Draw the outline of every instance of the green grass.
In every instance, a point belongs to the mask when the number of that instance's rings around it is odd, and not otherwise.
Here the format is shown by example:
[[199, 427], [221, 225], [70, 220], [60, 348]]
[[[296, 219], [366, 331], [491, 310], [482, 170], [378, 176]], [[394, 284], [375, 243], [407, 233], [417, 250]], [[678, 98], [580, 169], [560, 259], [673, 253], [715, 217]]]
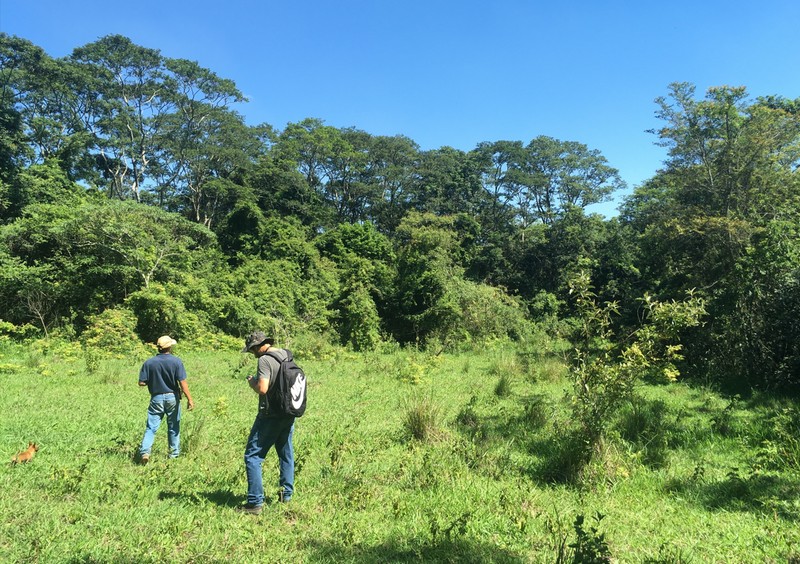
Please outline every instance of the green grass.
[[[567, 373], [552, 360], [517, 362], [509, 350], [436, 357], [402, 351], [384, 355], [337, 353], [323, 359], [297, 358], [311, 378], [308, 412], [295, 426], [296, 495], [288, 505], [270, 504], [259, 517], [235, 514], [233, 508], [244, 501], [243, 447], [256, 410], [256, 399], [243, 380], [254, 361], [235, 350], [212, 352], [176, 351], [186, 364], [196, 409], [183, 415], [183, 457], [172, 461], [166, 459], [166, 429], [159, 430], [150, 465], [138, 466], [131, 461], [144, 429], [148, 393], [136, 385], [141, 358], [91, 360], [97, 366], [89, 373], [82, 353], [73, 347], [26, 348], [0, 344], [0, 443], [6, 460], [35, 440], [41, 448], [30, 465], [0, 465], [0, 562], [45, 562], [557, 562], [575, 540], [575, 517], [605, 516], [597, 525], [616, 562], [785, 562], [800, 556], [800, 478], [792, 436], [794, 408], [787, 402], [764, 397], [733, 402], [708, 390], [679, 385], [640, 388], [641, 401], [620, 413], [610, 433], [576, 483], [553, 482], [543, 470], [557, 458], [569, 417]], [[268, 494], [277, 489], [277, 461], [271, 452], [264, 469]]]

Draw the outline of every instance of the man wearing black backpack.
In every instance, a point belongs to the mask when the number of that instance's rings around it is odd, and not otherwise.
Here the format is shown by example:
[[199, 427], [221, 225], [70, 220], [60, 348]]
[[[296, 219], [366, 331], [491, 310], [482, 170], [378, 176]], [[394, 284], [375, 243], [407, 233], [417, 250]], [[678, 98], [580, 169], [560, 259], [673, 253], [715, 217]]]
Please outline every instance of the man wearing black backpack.
[[279, 461], [279, 481], [278, 502], [288, 502], [294, 493], [294, 456], [292, 439], [295, 417], [278, 410], [270, 399], [274, 394], [270, 394], [270, 387], [276, 387], [276, 379], [281, 368], [281, 362], [291, 355], [285, 349], [273, 348], [274, 340], [261, 331], [252, 332], [246, 339], [243, 351], [251, 353], [257, 358], [258, 364], [256, 375], [247, 377], [249, 385], [259, 396], [259, 409], [245, 448], [244, 459], [248, 483], [247, 501], [245, 505], [236, 509], [241, 512], [256, 515], [260, 514], [265, 500], [262, 476], [262, 465], [270, 448], [274, 445]]

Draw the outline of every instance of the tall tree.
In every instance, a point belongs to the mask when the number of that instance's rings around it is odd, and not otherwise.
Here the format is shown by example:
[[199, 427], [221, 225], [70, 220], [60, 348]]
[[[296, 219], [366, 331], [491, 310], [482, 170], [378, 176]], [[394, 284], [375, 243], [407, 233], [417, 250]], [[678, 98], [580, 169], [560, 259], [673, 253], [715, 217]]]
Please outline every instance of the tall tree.
[[[624, 217], [640, 234], [642, 276], [651, 282], [651, 292], [673, 298], [694, 287], [708, 299], [709, 323], [695, 331], [695, 345], [687, 358], [699, 370], [709, 372], [728, 384], [749, 385], [780, 381], [800, 382], [800, 376], [778, 372], [765, 376], [762, 369], [765, 365], [789, 366], [777, 360], [787, 353], [786, 341], [800, 337], [796, 332], [785, 335], [767, 334], [767, 328], [775, 326], [766, 318], [776, 310], [776, 296], [797, 296], [793, 289], [797, 241], [793, 230], [778, 226], [798, 219], [800, 198], [800, 120], [791, 105], [770, 99], [750, 101], [744, 88], [723, 87], [710, 89], [703, 100], [696, 100], [694, 86], [682, 82], [670, 86], [670, 96], [656, 99], [664, 126], [654, 131], [670, 153], [665, 169], [637, 191], [626, 207]], [[773, 259], [788, 268], [786, 275], [776, 276], [770, 282], [752, 272], [773, 272]], [[783, 301], [781, 307], [800, 310], [800, 304]], [[783, 292], [775, 286], [774, 280], [784, 281]], [[766, 362], [769, 354], [777, 364]]]
[[412, 195], [413, 185], [417, 178], [420, 154], [419, 147], [416, 143], [407, 137], [399, 135], [390, 137], [386, 136], [373, 136], [368, 156], [367, 172], [371, 182], [376, 186], [376, 201], [372, 203], [369, 215], [378, 227], [385, 233], [393, 233], [409, 206]]
[[83, 93], [87, 110], [85, 114], [85, 128], [93, 134], [97, 150], [97, 160], [109, 185], [109, 196], [123, 199], [131, 197], [138, 201], [156, 155], [164, 119], [170, 104], [163, 83], [165, 70], [163, 58], [158, 50], [137, 46], [129, 39], [119, 35], [110, 35], [73, 51], [70, 60], [86, 69], [86, 87]]
[[607, 161], [598, 150], [592, 150], [582, 143], [571, 141], [563, 141], [540, 135], [527, 145], [521, 167], [524, 173], [516, 202], [522, 224], [530, 225], [532, 217], [550, 225], [572, 207], [584, 208], [589, 205], [606, 201], [613, 192], [625, 187], [617, 170], [609, 166]]

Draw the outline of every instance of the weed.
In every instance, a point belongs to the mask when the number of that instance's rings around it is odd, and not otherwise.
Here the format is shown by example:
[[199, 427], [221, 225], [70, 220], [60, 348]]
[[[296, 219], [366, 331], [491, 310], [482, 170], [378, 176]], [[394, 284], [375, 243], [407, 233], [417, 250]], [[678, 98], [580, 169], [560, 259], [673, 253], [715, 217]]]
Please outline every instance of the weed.
[[502, 374], [499, 379], [494, 389], [494, 393], [499, 397], [503, 398], [511, 395], [511, 385], [510, 378], [508, 374]]
[[404, 419], [403, 420], [404, 427], [411, 438], [421, 441], [425, 441], [432, 438], [437, 434], [440, 408], [433, 400], [432, 396], [420, 394], [412, 394], [406, 403]]
[[540, 382], [557, 382], [562, 380], [566, 375], [568, 371], [567, 365], [559, 359], [553, 358], [543, 358], [532, 371], [534, 380]]
[[667, 419], [668, 409], [666, 404], [663, 400], [648, 401], [641, 398], [634, 397], [627, 407], [621, 411], [619, 422], [617, 426], [622, 437], [627, 441], [633, 444], [642, 455], [643, 462], [652, 467], [663, 467], [666, 463], [668, 452], [668, 437], [670, 429]]
[[85, 348], [84, 351], [84, 357], [86, 368], [87, 374], [92, 374], [96, 373], [99, 367], [100, 361], [100, 356], [97, 350], [93, 348]]
[[[586, 564], [602, 564], [611, 562], [611, 553], [605, 538], [605, 533], [600, 533], [596, 525], [584, 528], [585, 520], [583, 515], [577, 515], [574, 524], [574, 528], [576, 535], [576, 540], [568, 546], [573, 549], [573, 555], [572, 560], [575, 563]], [[594, 515], [593, 519], [598, 526], [605, 516], [598, 512]]]
[[755, 454], [757, 468], [779, 470], [800, 470], [800, 410], [793, 408], [783, 408], [770, 417], [766, 423], [765, 436]]
[[466, 429], [466, 430], [473, 431], [477, 428], [479, 421], [478, 416], [475, 411], [475, 405], [477, 402], [477, 397], [473, 395], [468, 404], [457, 414], [456, 421], [457, 425]]
[[541, 394], [535, 394], [525, 397], [523, 400], [524, 409], [523, 414], [524, 423], [532, 430], [540, 429], [548, 422], [548, 408], [550, 407], [545, 396]]
[[712, 427], [717, 434], [726, 437], [731, 436], [739, 431], [735, 412], [738, 407], [740, 397], [737, 395], [732, 398], [724, 409], [719, 413], [712, 417]]
[[582, 472], [591, 459], [594, 443], [587, 442], [581, 431], [566, 430], [562, 433], [549, 438], [543, 446], [545, 451], [541, 453], [543, 458], [536, 473], [543, 482], [576, 484], [581, 478]]
[[229, 407], [228, 397], [224, 396], [220, 396], [216, 401], [213, 408], [213, 412], [216, 417], [223, 417], [227, 416]]
[[181, 449], [183, 453], [189, 453], [201, 450], [204, 445], [204, 430], [206, 422], [203, 416], [193, 418], [186, 424], [184, 424], [181, 430]]

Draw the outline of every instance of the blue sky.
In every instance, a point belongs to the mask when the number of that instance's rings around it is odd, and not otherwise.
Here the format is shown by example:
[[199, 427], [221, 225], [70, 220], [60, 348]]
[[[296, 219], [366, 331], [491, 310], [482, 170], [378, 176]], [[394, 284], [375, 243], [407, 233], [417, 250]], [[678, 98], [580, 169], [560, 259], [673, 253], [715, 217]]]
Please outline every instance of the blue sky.
[[[289, 123], [313, 116], [334, 127], [355, 127], [376, 135], [407, 135], [426, 150], [447, 145], [468, 151], [482, 141], [519, 140], [526, 143], [540, 134], [583, 143], [601, 152], [632, 189], [654, 174], [666, 156], [646, 130], [657, 126], [655, 98], [665, 95], [670, 82], [692, 82], [701, 96], [712, 85], [746, 86], [751, 96], [772, 95], [800, 98], [800, 32], [800, 2], [793, 0], [742, 1], [738, 0], [617, 1], [463, 0], [346, 0], [242, 1], [174, 0], [123, 2], [84, 0], [0, 0], [0, 31], [28, 39], [54, 57], [66, 56], [74, 49], [109, 34], [123, 34], [139, 45], [160, 50], [164, 56], [194, 60], [223, 77], [232, 79], [250, 100], [237, 108], [251, 125], [266, 122], [282, 130]], [[594, 209], [611, 216], [622, 194], [614, 202]]]

